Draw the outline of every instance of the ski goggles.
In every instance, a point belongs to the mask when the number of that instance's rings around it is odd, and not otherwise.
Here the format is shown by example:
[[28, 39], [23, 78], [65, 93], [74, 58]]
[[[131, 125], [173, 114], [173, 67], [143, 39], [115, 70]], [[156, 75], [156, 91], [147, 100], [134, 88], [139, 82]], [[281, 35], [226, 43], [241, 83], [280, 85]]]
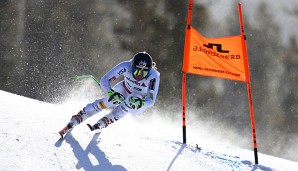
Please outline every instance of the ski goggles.
[[149, 75], [149, 71], [151, 70], [145, 70], [133, 67], [132, 71], [134, 76], [138, 76], [144, 78], [148, 76]]

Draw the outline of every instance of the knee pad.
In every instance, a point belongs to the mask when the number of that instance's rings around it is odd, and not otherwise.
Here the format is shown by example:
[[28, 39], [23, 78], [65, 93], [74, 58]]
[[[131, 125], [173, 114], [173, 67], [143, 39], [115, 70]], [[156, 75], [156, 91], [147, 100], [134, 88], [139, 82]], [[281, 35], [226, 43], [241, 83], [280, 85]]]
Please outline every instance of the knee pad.
[[139, 94], [132, 94], [127, 97], [126, 98], [123, 103], [120, 104], [120, 109], [122, 110], [122, 114], [123, 112], [125, 116], [126, 113], [137, 114], [141, 113], [146, 109], [143, 107], [138, 109], [136, 108], [132, 108], [130, 102], [131, 104], [130, 99], [133, 97], [142, 98], [140, 99], [144, 98]]

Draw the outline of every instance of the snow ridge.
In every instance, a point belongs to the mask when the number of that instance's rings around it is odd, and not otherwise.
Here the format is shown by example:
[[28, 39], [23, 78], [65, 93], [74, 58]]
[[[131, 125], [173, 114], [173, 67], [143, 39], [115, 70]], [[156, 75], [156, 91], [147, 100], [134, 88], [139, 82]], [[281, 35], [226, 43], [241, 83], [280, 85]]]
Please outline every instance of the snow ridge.
[[0, 170], [3, 171], [25, 170], [23, 171], [40, 170], [62, 171], [67, 170], [85, 170], [90, 171], [94, 170], [123, 171], [140, 170], [173, 171], [222, 170], [226, 171], [231, 170], [260, 170], [265, 171], [278, 170], [285, 171], [283, 170], [293, 171], [298, 170], [298, 163], [291, 161], [259, 153], [259, 165], [254, 165], [254, 157], [252, 151], [233, 147], [227, 145], [201, 142], [191, 142], [187, 144], [181, 144], [181, 133], [180, 128], [165, 120], [161, 122], [159, 120], [151, 119], [145, 122], [141, 122], [133, 116], [129, 115], [111, 125], [100, 133], [93, 133], [88, 130], [86, 123], [92, 124], [105, 114], [99, 114], [91, 118], [74, 128], [72, 132], [66, 136], [64, 140], [59, 140], [60, 136], [57, 132], [65, 125], [73, 114], [86, 104], [72, 105], [66, 105], [50, 104], [8, 93], [0, 90], [0, 118], [0, 133], [1, 137], [0, 142]]

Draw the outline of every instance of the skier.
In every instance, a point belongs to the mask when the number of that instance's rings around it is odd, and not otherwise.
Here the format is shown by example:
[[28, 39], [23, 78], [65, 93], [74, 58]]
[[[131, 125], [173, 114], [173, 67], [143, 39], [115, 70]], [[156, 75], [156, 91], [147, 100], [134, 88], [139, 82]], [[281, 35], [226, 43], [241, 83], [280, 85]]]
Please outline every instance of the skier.
[[[157, 70], [151, 56], [146, 52], [137, 52], [131, 60], [122, 62], [117, 65], [108, 72], [102, 77], [100, 81], [100, 85], [103, 91], [107, 93], [107, 97], [102, 98], [95, 101], [89, 104], [80, 111], [70, 119], [70, 121], [65, 128], [62, 129], [59, 133], [61, 137], [71, 129], [85, 120], [89, 117], [105, 109], [113, 109], [110, 113], [106, 115], [99, 120], [92, 126], [89, 124], [87, 124], [91, 131], [104, 128], [110, 124], [125, 116], [128, 113], [134, 114], [138, 114], [143, 113], [146, 109], [151, 107], [154, 105], [158, 91], [160, 79], [160, 74]], [[112, 88], [110, 83], [122, 75], [124, 76], [124, 80], [120, 81]]]

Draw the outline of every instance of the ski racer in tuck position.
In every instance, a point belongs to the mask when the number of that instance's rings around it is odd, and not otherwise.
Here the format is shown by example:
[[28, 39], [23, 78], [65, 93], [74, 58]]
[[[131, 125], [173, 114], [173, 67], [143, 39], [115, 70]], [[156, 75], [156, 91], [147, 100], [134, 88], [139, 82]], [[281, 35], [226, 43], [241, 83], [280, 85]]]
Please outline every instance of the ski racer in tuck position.
[[[62, 129], [59, 133], [62, 137], [70, 130], [88, 118], [97, 113], [105, 109], [113, 109], [110, 113], [106, 115], [99, 120], [92, 126], [89, 124], [87, 124], [91, 131], [104, 128], [123, 117], [128, 113], [135, 114], [139, 114], [144, 112], [148, 108], [152, 107], [155, 103], [160, 81], [160, 74], [157, 70], [151, 56], [145, 52], [137, 52], [131, 60], [122, 62], [117, 65], [108, 72], [102, 77], [100, 81], [100, 85], [103, 91], [107, 93], [107, 97], [102, 98], [95, 101], [89, 104], [71, 118], [69, 122], [66, 127]], [[124, 76], [124, 80], [120, 81], [112, 88], [110, 83], [122, 75]]]

